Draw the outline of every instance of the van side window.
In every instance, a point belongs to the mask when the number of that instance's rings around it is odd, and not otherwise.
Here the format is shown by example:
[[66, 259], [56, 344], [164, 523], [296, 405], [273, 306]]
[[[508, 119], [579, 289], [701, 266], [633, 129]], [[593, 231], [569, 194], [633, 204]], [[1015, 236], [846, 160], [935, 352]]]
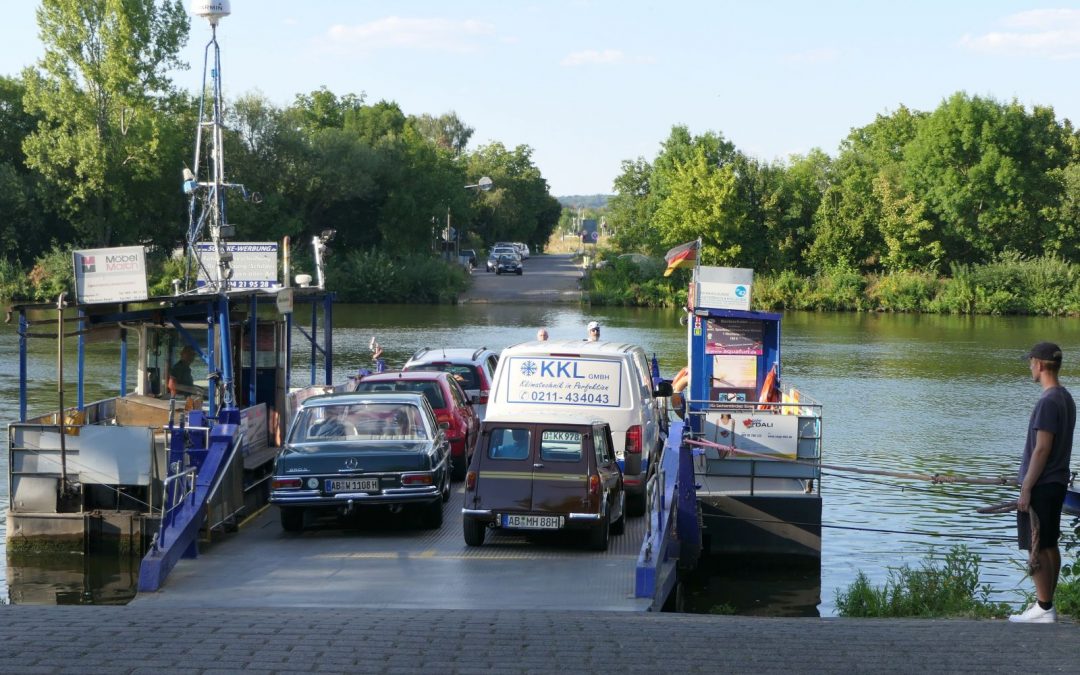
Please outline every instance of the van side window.
[[528, 458], [531, 441], [531, 432], [527, 429], [493, 428], [489, 437], [488, 453], [489, 458], [496, 459], [523, 460]]
[[615, 461], [609, 441], [609, 433], [607, 427], [596, 427], [594, 430], [593, 439], [598, 465], [606, 465]]
[[577, 431], [547, 430], [542, 432], [540, 457], [544, 461], [555, 461], [578, 462], [582, 457], [582, 433]]

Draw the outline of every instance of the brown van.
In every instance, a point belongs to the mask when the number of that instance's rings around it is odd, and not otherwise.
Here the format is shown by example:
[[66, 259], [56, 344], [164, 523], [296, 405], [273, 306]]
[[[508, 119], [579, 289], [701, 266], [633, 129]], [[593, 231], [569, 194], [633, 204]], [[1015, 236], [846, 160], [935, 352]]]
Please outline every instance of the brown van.
[[482, 546], [487, 528], [523, 531], [589, 530], [590, 546], [596, 550], [607, 550], [609, 533], [622, 534], [625, 526], [625, 497], [622, 474], [617, 464], [609, 426], [603, 421], [572, 415], [540, 422], [534, 421], [487, 419], [482, 424], [480, 437], [466, 477], [463, 524], [465, 542], [470, 546]]

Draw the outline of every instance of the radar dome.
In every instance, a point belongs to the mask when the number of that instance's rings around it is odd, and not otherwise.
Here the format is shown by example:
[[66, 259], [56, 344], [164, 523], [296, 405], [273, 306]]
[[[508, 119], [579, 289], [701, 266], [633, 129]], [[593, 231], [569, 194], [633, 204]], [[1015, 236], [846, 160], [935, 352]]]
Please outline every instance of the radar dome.
[[229, 0], [192, 0], [191, 7], [191, 12], [196, 16], [207, 19], [213, 25], [217, 25], [220, 19], [231, 14], [231, 9]]

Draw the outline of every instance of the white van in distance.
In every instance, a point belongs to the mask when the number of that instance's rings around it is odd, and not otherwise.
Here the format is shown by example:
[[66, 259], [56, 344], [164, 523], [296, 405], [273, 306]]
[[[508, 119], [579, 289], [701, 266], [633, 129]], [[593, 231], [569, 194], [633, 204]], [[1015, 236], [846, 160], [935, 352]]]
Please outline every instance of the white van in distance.
[[623, 343], [565, 340], [523, 343], [503, 349], [496, 371], [486, 414], [494, 419], [534, 419], [572, 411], [602, 419], [610, 425], [617, 461], [623, 472], [628, 514], [636, 515], [644, 514], [646, 480], [658, 459], [664, 442], [659, 397], [670, 395], [670, 383], [654, 392], [647, 357], [642, 347]]

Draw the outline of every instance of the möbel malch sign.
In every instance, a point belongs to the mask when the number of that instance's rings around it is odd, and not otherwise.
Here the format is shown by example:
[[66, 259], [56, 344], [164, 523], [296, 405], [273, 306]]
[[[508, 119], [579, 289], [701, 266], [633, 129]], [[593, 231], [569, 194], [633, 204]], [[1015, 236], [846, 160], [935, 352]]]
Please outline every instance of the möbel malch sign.
[[92, 249], [73, 252], [73, 257], [77, 300], [81, 304], [142, 301], [148, 298], [145, 258], [145, 249], [141, 246]]

